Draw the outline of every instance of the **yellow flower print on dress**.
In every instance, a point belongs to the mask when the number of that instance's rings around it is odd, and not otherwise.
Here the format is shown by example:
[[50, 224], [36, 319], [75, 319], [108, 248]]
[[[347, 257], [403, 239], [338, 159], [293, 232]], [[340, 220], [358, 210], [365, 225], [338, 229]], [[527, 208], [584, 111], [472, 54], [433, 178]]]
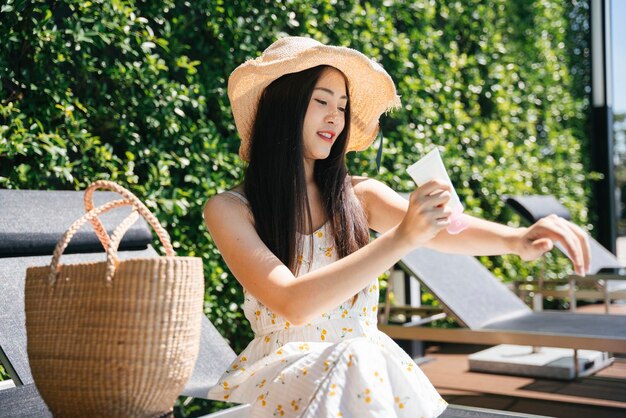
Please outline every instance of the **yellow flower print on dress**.
[[298, 411], [300, 408], [300, 404], [302, 399], [300, 398], [296, 400], [294, 398], [291, 402], [291, 407], [294, 411]]
[[413, 372], [414, 367], [414, 363], [408, 363], [407, 367], [407, 371], [409, 372]]
[[[240, 364], [234, 363], [231, 367], [232, 371], [237, 371], [244, 372], [246, 369]], [[242, 363], [248, 360], [247, 359], [245, 356], [238, 360]]]
[[344, 338], [349, 334], [353, 332], [353, 328], [344, 327], [341, 329], [341, 333], [340, 337], [343, 338]]
[[310, 267], [311, 262], [305, 258], [304, 259], [303, 255], [298, 255], [296, 263], [297, 263], [297, 267], [300, 267], [304, 265], [308, 265]]
[[349, 367], [353, 365], [353, 363], [352, 358], [353, 360], [353, 355], [351, 354], [349, 354], [347, 366]]
[[333, 256], [334, 245], [330, 245], [332, 246], [322, 246], [318, 247], [318, 249], [322, 254], [323, 252], [324, 256], [329, 258]]
[[398, 409], [404, 409], [407, 401], [408, 400], [411, 398], [407, 396], [401, 398], [398, 396], [397, 395], [394, 399], [396, 405]]
[[278, 404], [275, 410], [273, 415], [276, 416], [284, 416], [285, 414], [285, 412], [281, 404]]
[[337, 394], [336, 389], [337, 389], [337, 385], [335, 384], [330, 385], [329, 396], [335, 396]]
[[320, 230], [319, 229], [316, 233], [316, 235], [318, 238], [322, 238], [324, 235], [322, 231]]
[[320, 338], [323, 342], [326, 338], [327, 331], [326, 329], [322, 329], [320, 334]]
[[381, 382], [379, 383], [383, 383], [383, 379], [379, 372], [377, 371], [374, 372], [374, 377], [378, 379]]
[[308, 369], [305, 367], [304, 367], [299, 370], [300, 371], [296, 374], [296, 378], [298, 378], [302, 376], [306, 376], [308, 373]]
[[[227, 381], [224, 381], [222, 384], [224, 390], [227, 391], [231, 390]], [[225, 400], [229, 399], [230, 395], [231, 394], [227, 393], [223, 396], [224, 401]]]
[[[225, 391], [231, 391], [236, 389], [239, 388], [239, 385], [235, 385], [234, 387], [229, 387], [227, 382], [223, 382], [223, 387]], [[225, 400], [229, 399], [230, 395], [231, 394], [227, 393], [223, 396], [224, 401]]]
[[372, 394], [370, 389], [368, 388], [366, 388], [364, 392], [356, 395], [358, 398], [363, 400], [366, 404], [370, 404], [372, 400]]

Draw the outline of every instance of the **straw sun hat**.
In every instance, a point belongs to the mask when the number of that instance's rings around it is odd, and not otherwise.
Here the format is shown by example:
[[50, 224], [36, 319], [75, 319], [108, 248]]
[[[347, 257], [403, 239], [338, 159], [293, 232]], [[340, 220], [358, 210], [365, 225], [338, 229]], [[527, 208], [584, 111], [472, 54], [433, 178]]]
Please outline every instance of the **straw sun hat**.
[[317, 41], [306, 37], [285, 37], [275, 42], [266, 49], [260, 57], [246, 62], [235, 69], [229, 78], [228, 85], [228, 93], [237, 128], [242, 141], [239, 154], [245, 161], [249, 160], [250, 140], [257, 108], [262, 92], [273, 81], [286, 74], [298, 72], [321, 65], [333, 66], [344, 74], [348, 82], [351, 111], [350, 136], [347, 151], [366, 149], [374, 140], [378, 132], [380, 114], [401, 105], [392, 79], [380, 65], [354, 49], [324, 45]]

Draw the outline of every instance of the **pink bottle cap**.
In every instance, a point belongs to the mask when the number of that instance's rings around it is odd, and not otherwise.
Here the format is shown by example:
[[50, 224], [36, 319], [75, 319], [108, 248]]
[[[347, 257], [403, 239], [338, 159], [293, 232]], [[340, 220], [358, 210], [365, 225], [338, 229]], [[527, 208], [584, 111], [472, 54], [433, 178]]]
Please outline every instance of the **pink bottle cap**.
[[469, 217], [461, 212], [457, 212], [450, 215], [449, 219], [451, 223], [447, 228], [447, 233], [454, 235], [459, 233], [466, 229], [469, 225]]

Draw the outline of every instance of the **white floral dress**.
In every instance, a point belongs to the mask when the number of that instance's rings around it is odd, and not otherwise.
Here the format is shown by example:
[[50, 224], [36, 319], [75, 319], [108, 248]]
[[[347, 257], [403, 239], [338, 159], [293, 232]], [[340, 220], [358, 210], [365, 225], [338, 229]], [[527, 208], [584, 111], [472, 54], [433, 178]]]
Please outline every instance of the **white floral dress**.
[[[436, 417], [444, 411], [447, 405], [417, 365], [394, 341], [376, 328], [379, 293], [378, 284], [376, 280], [358, 293], [356, 300], [351, 299], [303, 326], [294, 326], [262, 304], [244, 289], [244, 312], [251, 324], [256, 337], [235, 360], [208, 394], [210, 399], [251, 404], [251, 417], [289, 417], [296, 418], [365, 417], [387, 418], [400, 417], [421, 418]], [[301, 273], [311, 271], [337, 260], [327, 224], [313, 233], [314, 252], [311, 260], [300, 257]], [[309, 240], [305, 239], [304, 255], [309, 254]], [[236, 195], [245, 202], [244, 196]]]

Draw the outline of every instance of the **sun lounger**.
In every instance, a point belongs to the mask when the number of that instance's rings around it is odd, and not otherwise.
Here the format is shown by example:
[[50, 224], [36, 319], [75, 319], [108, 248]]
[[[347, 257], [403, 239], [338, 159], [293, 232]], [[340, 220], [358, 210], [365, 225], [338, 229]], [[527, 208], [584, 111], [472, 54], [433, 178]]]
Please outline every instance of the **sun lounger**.
[[477, 344], [507, 344], [542, 346], [595, 350], [619, 353], [626, 353], [626, 320], [621, 316], [579, 314], [567, 312], [533, 312], [486, 268], [472, 256], [446, 254], [427, 249], [417, 249], [402, 258], [398, 265], [428, 288], [443, 305], [445, 310], [459, 321], [465, 328], [449, 329], [418, 327], [407, 327], [399, 325], [381, 325], [380, 329], [393, 338]]

